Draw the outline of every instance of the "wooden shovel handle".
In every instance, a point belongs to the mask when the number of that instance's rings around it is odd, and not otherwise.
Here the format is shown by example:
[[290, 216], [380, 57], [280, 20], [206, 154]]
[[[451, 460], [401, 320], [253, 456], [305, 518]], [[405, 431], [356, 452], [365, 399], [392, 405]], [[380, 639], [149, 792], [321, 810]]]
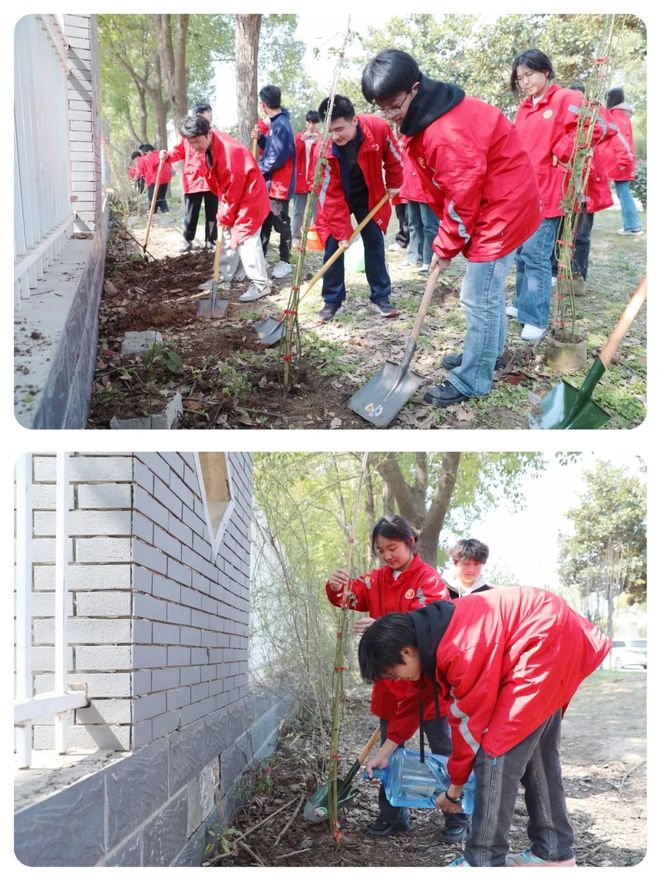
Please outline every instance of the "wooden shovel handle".
[[604, 347], [601, 351], [599, 357], [605, 368], [609, 365], [616, 350], [632, 324], [646, 298], [647, 288], [647, 279], [645, 275], [629, 301], [622, 315], [608, 339]]
[[213, 265], [213, 281], [216, 287], [218, 282], [223, 244], [223, 238], [224, 226], [218, 226], [218, 233], [216, 242], [216, 246]]
[[440, 275], [443, 270], [441, 266], [436, 266], [429, 276], [418, 311], [413, 329], [411, 333], [410, 339], [415, 345], [419, 336], [432, 296]]
[[145, 240], [142, 250], [146, 251], [149, 239], [153, 216], [158, 198], [158, 193], [161, 174], [163, 165], [165, 160], [161, 158], [159, 161], [152, 200], [149, 214]]
[[357, 759], [360, 764], [362, 764], [376, 743], [379, 737], [380, 733], [380, 726], [374, 730], [374, 732], [370, 739], [361, 752]]
[[325, 273], [330, 267], [345, 251], [356, 239], [362, 230], [389, 199], [389, 194], [386, 192], [382, 198], [378, 202], [356, 227], [348, 240], [347, 244], [339, 247], [313, 277], [308, 284], [304, 292], [300, 297], [300, 301], [306, 296], [317, 282]]
[[258, 139], [256, 138], [252, 138], [252, 153], [253, 157], [256, 161], [257, 158], [258, 152]]

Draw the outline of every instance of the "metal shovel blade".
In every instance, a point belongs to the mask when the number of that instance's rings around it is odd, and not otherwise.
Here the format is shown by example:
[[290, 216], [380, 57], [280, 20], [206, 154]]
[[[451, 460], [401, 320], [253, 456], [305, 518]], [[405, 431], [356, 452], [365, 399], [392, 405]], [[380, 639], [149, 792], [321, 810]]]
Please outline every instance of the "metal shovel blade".
[[363, 387], [353, 394], [348, 403], [350, 409], [377, 427], [384, 427], [388, 425], [424, 381], [423, 377], [397, 363], [388, 360], [378, 372]]
[[228, 300], [220, 299], [211, 297], [200, 299], [198, 303], [197, 318], [220, 319], [226, 316], [229, 304]]
[[[320, 787], [306, 802], [303, 811], [303, 819], [312, 824], [319, 824], [328, 820], [328, 788], [327, 784]], [[359, 789], [350, 787], [350, 780], [347, 785], [342, 779], [337, 779], [337, 803], [338, 807], [344, 806], [354, 799], [359, 793]]]
[[284, 320], [272, 317], [268, 317], [253, 325], [258, 337], [258, 341], [265, 346], [275, 345], [282, 339], [284, 332]]
[[530, 427], [541, 429], [598, 429], [608, 422], [610, 415], [591, 399], [584, 400], [583, 388], [577, 389], [562, 379], [541, 401], [537, 410], [532, 411], [529, 416]]

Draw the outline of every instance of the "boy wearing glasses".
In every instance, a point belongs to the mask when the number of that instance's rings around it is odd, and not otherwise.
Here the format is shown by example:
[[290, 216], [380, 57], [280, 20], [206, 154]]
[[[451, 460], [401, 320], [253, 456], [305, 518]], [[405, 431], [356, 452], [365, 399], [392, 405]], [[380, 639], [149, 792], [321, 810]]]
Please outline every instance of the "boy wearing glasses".
[[432, 208], [440, 220], [430, 271], [439, 266], [445, 270], [456, 255], [462, 253], [468, 261], [460, 295], [468, 323], [463, 352], [447, 355], [442, 362], [450, 371], [446, 381], [428, 388], [423, 400], [442, 408], [473, 397], [485, 395], [490, 390], [497, 361], [504, 350], [506, 331], [504, 284], [518, 246], [536, 230], [542, 219], [541, 202], [531, 163], [512, 125], [500, 110], [465, 94], [458, 86], [430, 79], [421, 72], [414, 58], [401, 50], [387, 49], [375, 56], [362, 71], [362, 95], [401, 128], [407, 152], [416, 168]]
[[[333, 104], [329, 129], [331, 139], [325, 157], [327, 161], [320, 188], [316, 226], [325, 247], [324, 263], [350, 238], [352, 233], [351, 214], [360, 222], [380, 200], [387, 190], [390, 196], [397, 194], [403, 182], [403, 167], [400, 151], [389, 126], [384, 119], [356, 114], [352, 102], [347, 98], [336, 94]], [[364, 249], [366, 274], [370, 289], [370, 299], [373, 307], [382, 317], [389, 318], [400, 314], [390, 301], [391, 283], [385, 260], [384, 236], [391, 216], [391, 208], [388, 200], [361, 232]], [[324, 307], [318, 314], [321, 324], [332, 320], [346, 298], [343, 254], [324, 274], [322, 292]], [[319, 116], [324, 121], [328, 111], [329, 101], [326, 97], [319, 107]]]

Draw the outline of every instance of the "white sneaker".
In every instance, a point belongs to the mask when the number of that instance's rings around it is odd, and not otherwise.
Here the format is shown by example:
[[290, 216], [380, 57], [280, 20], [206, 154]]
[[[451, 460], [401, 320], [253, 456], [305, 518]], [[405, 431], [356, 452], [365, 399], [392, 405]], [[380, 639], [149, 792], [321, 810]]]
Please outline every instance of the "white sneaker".
[[576, 867], [576, 861], [574, 857], [568, 859], [555, 861], [542, 859], [534, 854], [530, 848], [525, 851], [507, 854], [505, 858], [505, 866], [510, 867]]
[[521, 334], [521, 338], [526, 341], [537, 341], [544, 337], [547, 332], [547, 328], [540, 328], [530, 324], [524, 324]]
[[512, 305], [507, 305], [506, 308], [506, 314], [511, 317], [516, 318], [518, 317], [518, 312], [517, 307], [516, 307]]
[[272, 272], [272, 277], [279, 279], [283, 278], [292, 273], [292, 265], [286, 262], [280, 261], [274, 268]]
[[617, 232], [618, 235], [631, 235], [638, 236], [644, 234], [644, 229], [640, 228], [635, 230], [631, 230], [619, 229]]
[[552, 281], [551, 283], [553, 288], [555, 288], [557, 284], [557, 278], [556, 276], [552, 276]]

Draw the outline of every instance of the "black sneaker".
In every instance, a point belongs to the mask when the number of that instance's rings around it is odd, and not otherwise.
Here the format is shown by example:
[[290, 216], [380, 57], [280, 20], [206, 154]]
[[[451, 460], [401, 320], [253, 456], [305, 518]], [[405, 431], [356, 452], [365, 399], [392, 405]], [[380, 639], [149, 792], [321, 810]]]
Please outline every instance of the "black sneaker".
[[373, 837], [387, 837], [393, 834], [400, 833], [405, 833], [409, 831], [409, 826], [408, 822], [388, 822], [380, 817], [367, 825], [365, 830], [367, 835]]
[[[453, 369], [458, 367], [462, 364], [463, 352], [446, 355], [442, 360], [442, 366], [448, 369]], [[502, 355], [496, 359], [495, 368], [497, 370], [501, 369], [504, 365], [504, 359]]]
[[429, 387], [424, 395], [423, 401], [438, 407], [445, 407], [470, 399], [449, 382], [445, 381], [438, 385]]
[[192, 251], [193, 246], [191, 242], [186, 241], [181, 247], [179, 250], [179, 253], [186, 253]]
[[446, 826], [439, 831], [439, 840], [444, 843], [455, 844], [464, 842], [467, 838], [469, 831], [469, 827], [463, 825], [449, 826], [451, 827]]
[[326, 303], [322, 309], [318, 313], [318, 318], [320, 323], [326, 323], [333, 319], [337, 312], [340, 308], [342, 304]]
[[390, 302], [388, 298], [384, 298], [376, 301], [372, 301], [371, 304], [375, 311], [383, 317], [389, 318], [397, 316], [400, 314], [399, 310]]

